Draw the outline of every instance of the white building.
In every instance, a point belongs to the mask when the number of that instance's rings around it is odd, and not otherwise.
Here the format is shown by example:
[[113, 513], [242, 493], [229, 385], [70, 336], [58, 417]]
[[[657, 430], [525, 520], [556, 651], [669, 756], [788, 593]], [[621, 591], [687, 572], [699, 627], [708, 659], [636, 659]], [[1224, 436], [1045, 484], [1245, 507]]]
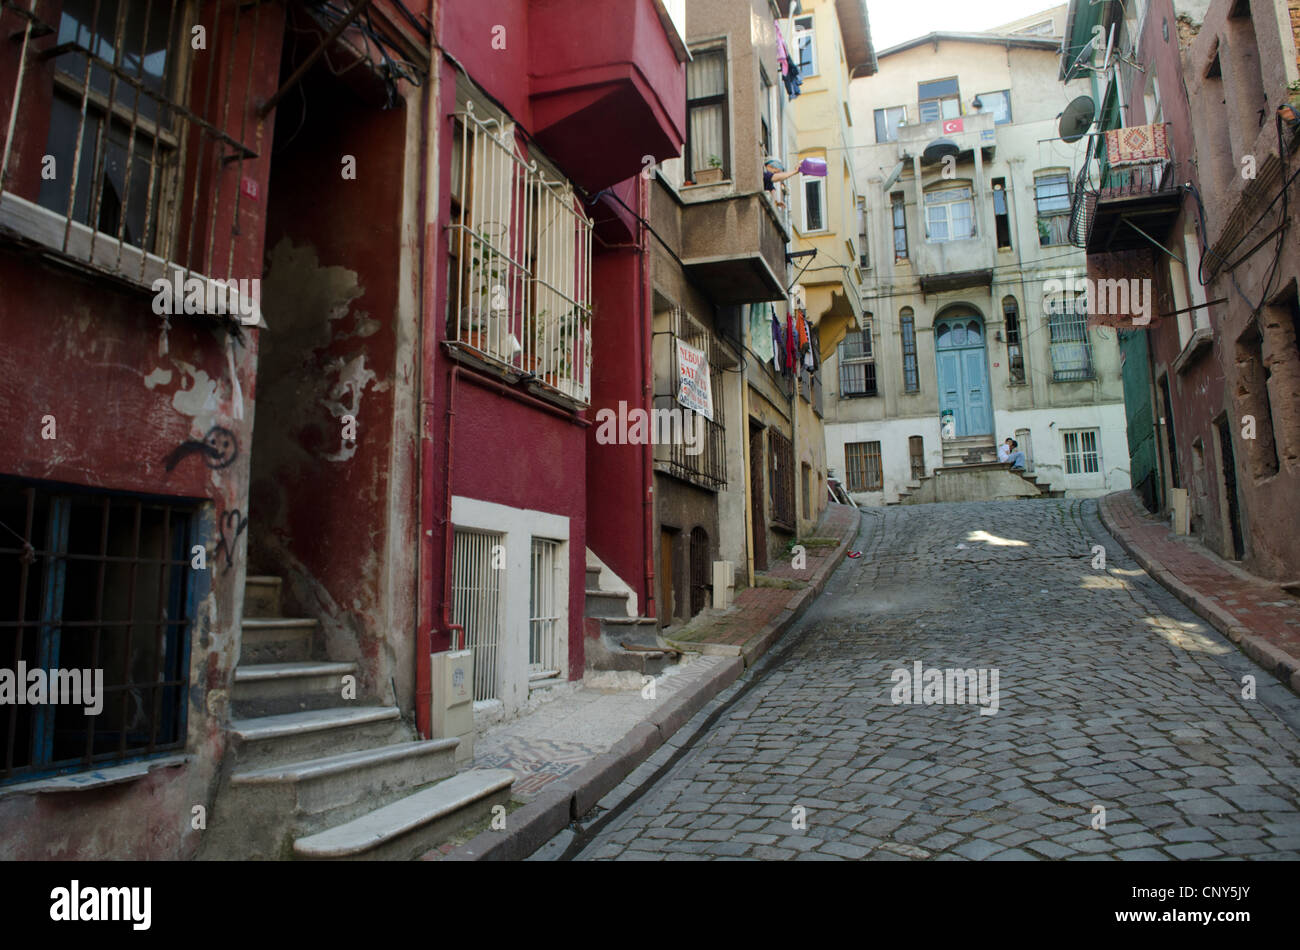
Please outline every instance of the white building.
[[[938, 468], [994, 458], [995, 444], [1015, 437], [1041, 487], [1071, 495], [1095, 495], [1130, 487], [1119, 349], [1113, 329], [1087, 327], [1083, 304], [1045, 300], [1050, 280], [1085, 277], [1085, 253], [1069, 243], [1070, 193], [1081, 150], [1060, 140], [1057, 119], [1071, 98], [1093, 92], [1087, 78], [1064, 86], [1057, 81], [1060, 37], [1019, 33], [934, 33], [878, 53], [878, 74], [851, 83], [852, 119], [866, 145], [855, 149], [856, 179], [863, 184], [860, 233], [853, 249], [863, 275], [865, 330], [850, 335], [826, 361], [827, 462], [861, 504], [893, 503], [907, 496]], [[941, 438], [941, 416], [951, 419], [951, 438]]]

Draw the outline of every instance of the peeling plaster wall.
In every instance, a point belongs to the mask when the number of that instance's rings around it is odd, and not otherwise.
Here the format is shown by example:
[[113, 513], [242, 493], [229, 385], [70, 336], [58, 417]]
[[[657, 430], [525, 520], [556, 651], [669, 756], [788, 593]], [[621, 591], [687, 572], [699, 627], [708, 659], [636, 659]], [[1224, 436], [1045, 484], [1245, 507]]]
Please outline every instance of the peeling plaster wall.
[[[321, 623], [323, 656], [361, 664], [363, 694], [412, 711], [415, 581], [414, 382], [414, 297], [402, 293], [403, 249], [413, 241], [406, 214], [407, 179], [420, 170], [409, 153], [418, 149], [418, 107], [378, 110], [350, 95], [346, 87], [318, 74], [306, 86], [307, 101], [330, 105], [312, 112], [290, 146], [279, 155], [272, 182], [264, 308], [269, 325], [259, 363], [260, 393], [249, 544], [256, 570], [286, 578], [284, 613], [315, 618]], [[341, 155], [356, 157], [356, 179], [341, 178]], [[396, 697], [389, 682], [401, 679]]]
[[[189, 824], [192, 806], [210, 807], [225, 742], [229, 692], [238, 652], [238, 618], [242, 612], [245, 535], [231, 529], [247, 510], [248, 466], [254, 392], [252, 335], [236, 351], [244, 419], [236, 418], [224, 332], [201, 318], [173, 318], [166, 356], [159, 356], [160, 320], [152, 313], [152, 295], [110, 289], [106, 284], [72, 278], [66, 272], [0, 255], [0, 335], [0, 418], [6, 419], [8, 437], [0, 448], [0, 473], [86, 486], [202, 500], [210, 593], [199, 603], [192, 635], [186, 766], [158, 771], [127, 785], [55, 795], [18, 794], [0, 797], [0, 858], [176, 858], [191, 855], [199, 840]], [[184, 442], [202, 440], [214, 425], [228, 430], [238, 454], [227, 468], [210, 469], [201, 453], [189, 453], [167, 472], [167, 457]], [[42, 439], [42, 416], [56, 417], [56, 439]], [[223, 531], [233, 540], [230, 564], [217, 550]]]

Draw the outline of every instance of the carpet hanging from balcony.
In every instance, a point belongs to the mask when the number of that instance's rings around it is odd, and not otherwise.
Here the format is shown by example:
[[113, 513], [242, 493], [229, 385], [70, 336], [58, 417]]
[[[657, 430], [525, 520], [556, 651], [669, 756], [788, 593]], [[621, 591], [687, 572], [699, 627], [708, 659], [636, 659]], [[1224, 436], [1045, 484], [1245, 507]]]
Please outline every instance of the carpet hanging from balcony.
[[1112, 166], [1150, 163], [1165, 160], [1168, 156], [1166, 137], [1166, 127], [1164, 123], [1160, 123], [1107, 130], [1107, 161]]

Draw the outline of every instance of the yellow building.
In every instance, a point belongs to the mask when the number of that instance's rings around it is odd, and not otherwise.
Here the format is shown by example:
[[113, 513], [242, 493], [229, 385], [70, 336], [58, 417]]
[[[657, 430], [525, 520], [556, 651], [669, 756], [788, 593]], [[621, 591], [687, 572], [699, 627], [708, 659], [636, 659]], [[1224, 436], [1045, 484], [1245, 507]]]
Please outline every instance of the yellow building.
[[[793, 306], [803, 308], [813, 329], [822, 364], [850, 331], [859, 329], [862, 313], [860, 256], [861, 206], [853, 161], [854, 131], [849, 102], [850, 79], [874, 74], [877, 68], [865, 0], [801, 0], [781, 24], [790, 60], [799, 66], [800, 92], [791, 102], [792, 133], [789, 152], [792, 170], [808, 159], [826, 162], [826, 176], [797, 174], [783, 183], [792, 226]], [[805, 497], [817, 493], [811, 506], [806, 502], [799, 526], [801, 533], [811, 530], [826, 502], [825, 479], [827, 464], [823, 410], [822, 371], [810, 376], [808, 398], [796, 400], [796, 424]]]

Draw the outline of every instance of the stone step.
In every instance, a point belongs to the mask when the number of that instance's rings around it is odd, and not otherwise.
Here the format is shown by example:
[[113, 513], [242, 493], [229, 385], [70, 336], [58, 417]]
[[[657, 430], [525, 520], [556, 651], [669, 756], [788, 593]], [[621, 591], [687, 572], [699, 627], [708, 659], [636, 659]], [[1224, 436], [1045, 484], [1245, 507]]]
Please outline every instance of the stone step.
[[358, 664], [347, 662], [305, 662], [249, 664], [241, 663], [235, 671], [232, 704], [233, 715], [239, 718], [252, 718], [311, 709], [321, 709], [339, 705], [343, 700], [343, 677], [357, 674]]
[[318, 624], [317, 620], [304, 618], [245, 618], [242, 622], [242, 641], [239, 665], [249, 665], [306, 661], [311, 657], [313, 640]]
[[608, 617], [627, 617], [628, 605], [631, 596], [629, 591], [606, 591], [589, 588], [585, 590], [585, 599], [584, 616], [597, 618]]
[[245, 582], [245, 595], [243, 613], [244, 618], [266, 618], [279, 617], [281, 609], [282, 580], [279, 576], [261, 575], [248, 575]]
[[331, 708], [232, 720], [230, 730], [234, 743], [234, 761], [240, 770], [250, 769], [376, 747], [411, 738], [410, 728], [402, 721], [397, 707], [377, 706], [332, 707]]
[[504, 805], [509, 799], [514, 777], [512, 772], [502, 769], [468, 770], [347, 822], [318, 833], [296, 839], [293, 848], [294, 856], [305, 859], [362, 860], [413, 860], [465, 827], [490, 814], [493, 805]]
[[598, 589], [601, 570], [599, 567], [586, 566], [586, 581], [585, 585], [587, 589]]
[[458, 739], [451, 738], [399, 743], [302, 761], [234, 772], [221, 804], [223, 820], [239, 819], [240, 849], [246, 857], [286, 857], [293, 838], [314, 834], [360, 816], [454, 774]]
[[602, 634], [610, 640], [611, 644], [616, 645], [627, 642], [645, 646], [665, 646], [659, 635], [658, 621], [654, 618], [621, 616], [599, 618]]

